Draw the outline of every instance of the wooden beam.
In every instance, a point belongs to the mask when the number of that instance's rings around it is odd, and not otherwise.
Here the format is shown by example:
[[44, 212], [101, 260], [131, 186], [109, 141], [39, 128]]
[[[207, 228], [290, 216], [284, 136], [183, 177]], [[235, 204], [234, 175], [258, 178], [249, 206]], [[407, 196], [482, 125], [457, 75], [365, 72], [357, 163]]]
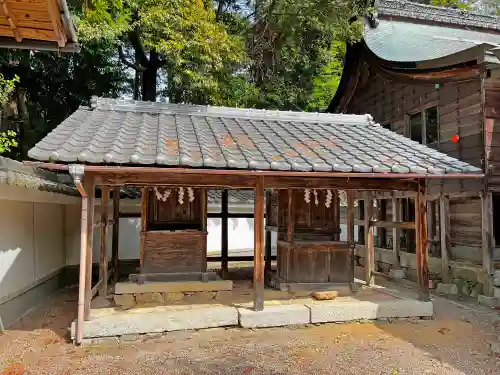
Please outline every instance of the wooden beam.
[[[207, 189], [202, 187], [200, 195], [201, 203], [201, 229], [203, 232], [207, 232], [207, 215], [208, 207], [207, 209], [208, 202], [208, 198]], [[203, 239], [204, 240], [203, 245], [203, 250], [204, 254], [203, 258], [207, 260], [207, 236], [204, 236]], [[207, 270], [207, 261], [203, 262], [202, 272], [206, 272]]]
[[450, 224], [449, 203], [449, 199], [446, 195], [442, 194], [439, 201], [440, 209], [439, 207], [440, 221], [440, 239], [441, 261], [441, 276], [444, 283], [450, 283], [450, 269], [449, 265], [450, 259]]
[[288, 191], [288, 197], [287, 218], [287, 242], [289, 243], [293, 243], [294, 241], [295, 229], [295, 213], [294, 196], [294, 192], [291, 188]]
[[355, 259], [355, 255], [354, 228], [354, 191], [347, 191], [347, 242], [349, 246], [350, 262], [352, 273], [352, 282], [354, 282], [354, 273]]
[[[271, 279], [272, 267], [272, 233], [266, 226], [265, 231], [265, 285], [269, 285]], [[265, 200], [265, 217], [269, 219], [271, 212], [271, 192], [266, 190], [265, 195], [266, 199]]]
[[254, 311], [262, 311], [264, 307], [264, 181], [263, 176], [257, 179], [255, 191], [254, 222], [254, 272], [253, 276], [254, 298]]
[[105, 186], [101, 186], [101, 220], [102, 224], [100, 236], [100, 248], [99, 279], [103, 281], [99, 290], [99, 296], [106, 296], [108, 287], [108, 257], [107, 252], [108, 226], [109, 192], [110, 194], [109, 187]]
[[[392, 230], [392, 240], [393, 250], [392, 269], [397, 270], [401, 270], [400, 259], [400, 242], [401, 232], [400, 228], [394, 226]], [[392, 209], [392, 216], [393, 222], [401, 222], [401, 203], [400, 199], [393, 196], [391, 203]]]
[[375, 264], [374, 243], [374, 226], [370, 224], [373, 220], [373, 201], [371, 192], [365, 192], [364, 203], [364, 210], [365, 246], [366, 251], [365, 256], [365, 281], [367, 286], [372, 286], [374, 281], [373, 274]]
[[112, 256], [111, 261], [113, 270], [113, 280], [115, 283], [119, 281], [119, 219], [120, 215], [119, 211], [120, 199], [120, 187], [115, 187], [113, 191], [113, 218], [112, 241]]
[[416, 248], [417, 270], [417, 278], [419, 286], [419, 298], [424, 301], [429, 301], [428, 262], [428, 250], [427, 241], [428, 237], [427, 228], [427, 224], [426, 203], [425, 198], [426, 188], [425, 181], [420, 181], [417, 193], [415, 205], [416, 231]]
[[17, 42], [21, 42], [22, 41], [22, 37], [21, 33], [14, 16], [11, 10], [7, 1], [5, 0], [0, 0], [1, 9], [3, 13], [4, 16], [6, 17], [12, 32], [13, 37], [14, 37]]
[[226, 279], [228, 270], [228, 190], [226, 189], [222, 191], [221, 208], [221, 276]]
[[[415, 222], [404, 222], [384, 221], [380, 221], [372, 220], [369, 224], [377, 228], [386, 228], [411, 229], [415, 229]], [[365, 225], [365, 220], [358, 219], [354, 219], [354, 224], [360, 227], [364, 227]], [[345, 220], [341, 220], [341, 223], [347, 223], [347, 221]]]
[[147, 213], [148, 209], [149, 189], [147, 188], [142, 188], [141, 191], [141, 236], [140, 259], [140, 272], [143, 273], [145, 244], [145, 238], [147, 230], [148, 230], [147, 225]]
[[93, 248], [94, 217], [95, 203], [95, 186], [93, 176], [87, 174], [84, 181], [85, 190], [88, 195], [88, 208], [87, 231], [87, 243], [86, 272], [85, 295], [84, 319], [88, 321], [90, 314], [90, 306], [92, 297], [91, 293], [92, 285], [92, 266], [93, 262], [92, 258]]
[[57, 41], [59, 47], [63, 47], [66, 45], [67, 39], [62, 27], [61, 22], [61, 13], [59, 7], [56, 2], [56, 0], [47, 0], [47, 8], [50, 18], [54, 32], [55, 37]]
[[483, 293], [488, 296], [493, 296], [493, 286], [490, 279], [491, 279], [494, 271], [493, 266], [492, 254], [493, 238], [493, 223], [492, 192], [481, 192], [481, 203], [482, 211], [481, 209], [482, 223], [482, 259], [483, 269], [488, 278], [487, 282], [485, 284]]

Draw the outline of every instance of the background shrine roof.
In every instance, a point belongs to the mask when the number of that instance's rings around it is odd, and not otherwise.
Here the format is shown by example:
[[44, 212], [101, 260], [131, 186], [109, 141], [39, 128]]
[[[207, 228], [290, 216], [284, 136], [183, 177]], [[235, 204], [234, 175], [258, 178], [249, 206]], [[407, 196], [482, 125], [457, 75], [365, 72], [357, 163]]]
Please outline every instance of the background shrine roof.
[[112, 99], [92, 98], [92, 108], [80, 108], [29, 151], [29, 157], [42, 161], [118, 165], [153, 165], [165, 167], [179, 167], [232, 169], [335, 172], [397, 173], [438, 174], [481, 171], [477, 168], [392, 132], [374, 123], [370, 115], [351, 115], [274, 111], [156, 103]]
[[[500, 17], [479, 14], [458, 9], [445, 8], [398, 0], [376, 0], [375, 5], [376, 11], [374, 18], [368, 17], [365, 21], [365, 31], [364, 40], [368, 48], [378, 57], [383, 60], [395, 62], [419, 62], [438, 59], [448, 56], [462, 53], [473, 48], [482, 48], [486, 54], [492, 58], [494, 62], [498, 63], [500, 43]], [[478, 52], [470, 54], [475, 58]]]

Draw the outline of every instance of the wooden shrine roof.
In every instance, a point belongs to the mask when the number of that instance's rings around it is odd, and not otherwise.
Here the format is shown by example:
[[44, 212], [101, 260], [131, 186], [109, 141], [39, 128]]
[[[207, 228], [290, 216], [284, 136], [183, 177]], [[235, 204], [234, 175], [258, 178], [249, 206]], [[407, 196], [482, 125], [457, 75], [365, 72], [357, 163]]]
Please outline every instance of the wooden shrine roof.
[[0, 48], [21, 48], [39, 50], [49, 50], [69, 52], [74, 52], [78, 50], [76, 32], [71, 20], [66, 0], [0, 0]]
[[[491, 58], [498, 62], [500, 43], [500, 17], [489, 15], [483, 15], [458, 9], [454, 9], [428, 5], [402, 0], [375, 0], [375, 7], [377, 11], [376, 16], [365, 18], [364, 42], [367, 47], [377, 58], [389, 62], [419, 63], [432, 61], [432, 66], [444, 66], [476, 58], [478, 54], [477, 48], [482, 47], [482, 55], [488, 54]], [[439, 60], [449, 56], [454, 56], [444, 61]], [[419, 66], [409, 66], [406, 68], [414, 68]], [[430, 67], [428, 62], [424, 68]]]
[[434, 150], [388, 130], [373, 122], [370, 115], [348, 115], [277, 111], [169, 104], [97, 98], [92, 98], [92, 108], [80, 108], [30, 150], [28, 154], [30, 158], [41, 161], [103, 165], [128, 165], [203, 168], [288, 171], [383, 173], [411, 173], [421, 175], [443, 175], [449, 173], [481, 173], [480, 169]]

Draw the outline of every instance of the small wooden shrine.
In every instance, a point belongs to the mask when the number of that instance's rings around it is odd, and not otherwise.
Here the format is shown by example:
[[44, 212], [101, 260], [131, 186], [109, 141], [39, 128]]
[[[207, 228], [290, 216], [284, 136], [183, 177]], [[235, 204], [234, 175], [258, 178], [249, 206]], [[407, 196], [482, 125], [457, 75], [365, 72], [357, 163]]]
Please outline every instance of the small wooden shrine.
[[206, 253], [207, 239], [206, 223], [207, 219], [206, 211], [207, 203], [206, 189], [200, 188], [181, 187], [175, 188], [165, 188], [156, 187], [142, 189], [141, 209], [142, 213], [141, 220], [143, 224], [141, 232], [141, 250], [140, 265], [141, 273], [185, 273], [190, 272], [199, 273], [206, 272], [207, 266], [207, 257]]
[[277, 254], [277, 284], [282, 288], [286, 289], [288, 284], [299, 283], [310, 283], [312, 287], [318, 287], [319, 283], [325, 284], [332, 283], [353, 283], [353, 260], [350, 246], [347, 241], [340, 241], [340, 203], [338, 190], [306, 189], [274, 190], [269, 194], [268, 211], [269, 215], [267, 229], [278, 231]]

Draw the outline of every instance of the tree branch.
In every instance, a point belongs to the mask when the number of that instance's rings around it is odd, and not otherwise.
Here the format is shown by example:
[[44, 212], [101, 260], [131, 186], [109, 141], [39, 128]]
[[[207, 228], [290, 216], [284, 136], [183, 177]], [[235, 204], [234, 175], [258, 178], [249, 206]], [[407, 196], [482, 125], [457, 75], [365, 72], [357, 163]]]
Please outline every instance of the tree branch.
[[123, 51], [123, 47], [119, 45], [118, 49], [120, 60], [127, 66], [137, 71], [143, 72], [147, 69], [141, 65], [135, 64], [127, 60], [127, 59]]

